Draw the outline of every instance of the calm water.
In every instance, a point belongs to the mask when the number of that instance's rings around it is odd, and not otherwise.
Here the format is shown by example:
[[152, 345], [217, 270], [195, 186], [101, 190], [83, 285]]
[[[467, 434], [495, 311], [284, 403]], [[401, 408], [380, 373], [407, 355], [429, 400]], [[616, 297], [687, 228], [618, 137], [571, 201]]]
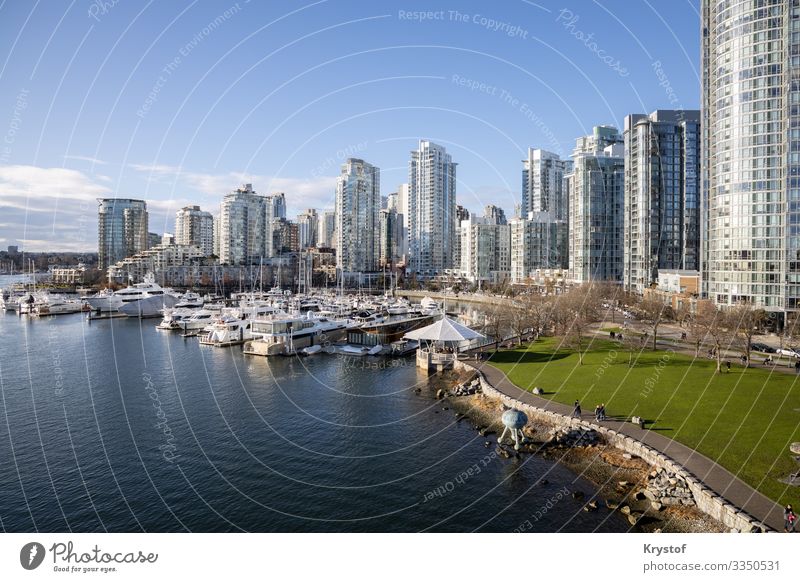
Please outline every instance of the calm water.
[[[435, 391], [413, 365], [413, 360], [346, 359], [329, 356], [266, 359], [243, 356], [239, 348], [217, 349], [155, 329], [156, 320], [138, 321], [117, 320], [86, 322], [80, 314], [34, 320], [9, 314], [0, 316], [0, 523], [5, 531], [439, 531], [512, 531], [528, 518], [537, 531], [624, 531], [624, 524], [604, 510], [586, 514], [570, 496], [557, 500], [538, 522], [531, 518], [565, 487], [591, 492], [591, 486], [556, 464], [532, 456], [520, 461], [496, 459], [480, 463], [492, 451], [466, 422], [459, 423], [432, 398]], [[457, 484], [455, 477], [477, 464], [481, 471]], [[441, 486], [452, 490], [425, 503], [428, 492]], [[551, 484], [535, 485], [544, 476]]]

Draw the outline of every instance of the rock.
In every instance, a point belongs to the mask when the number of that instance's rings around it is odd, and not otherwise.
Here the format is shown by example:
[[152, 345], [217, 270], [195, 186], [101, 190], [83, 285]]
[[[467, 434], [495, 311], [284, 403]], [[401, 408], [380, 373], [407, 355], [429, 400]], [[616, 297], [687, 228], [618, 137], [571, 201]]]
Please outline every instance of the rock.
[[625, 488], [629, 486], [630, 484], [629, 482], [625, 481], [619, 481], [618, 483], [619, 487]]
[[533, 394], [538, 395], [543, 395], [544, 393], [543, 389], [538, 387], [535, 387], [532, 391]]
[[670, 506], [679, 505], [681, 504], [679, 500], [671, 497], [663, 497], [660, 499], [660, 503], [664, 506]]
[[642, 500], [646, 499], [645, 491], [641, 490], [639, 491], [638, 491], [634, 494], [634, 498], [637, 500]]
[[485, 447], [487, 447], [491, 446], [491, 442], [489, 441], [485, 441], [484, 444]]
[[644, 495], [644, 497], [652, 501], [656, 501], [657, 497], [655, 493], [649, 489], [645, 489], [640, 492]]
[[660, 511], [663, 509], [663, 505], [658, 501], [653, 500], [655, 501], [651, 501], [651, 508], [656, 511]]
[[631, 454], [627, 453], [623, 453], [622, 457], [627, 460], [631, 460], [633, 457]]
[[444, 398], [445, 394], [444, 390], [443, 389], [439, 389], [436, 394], [436, 398], [439, 399], [440, 399]]
[[608, 498], [605, 502], [607, 507], [612, 510], [615, 510], [619, 508], [619, 503]]
[[619, 506], [619, 511], [625, 515], [630, 515], [631, 511], [631, 509], [628, 505], [624, 505], [620, 507]]
[[642, 514], [637, 512], [636, 513], [632, 513], [627, 516], [628, 521], [632, 526], [636, 526], [642, 515]]
[[652, 533], [662, 533], [662, 532], [661, 528], [654, 529]]

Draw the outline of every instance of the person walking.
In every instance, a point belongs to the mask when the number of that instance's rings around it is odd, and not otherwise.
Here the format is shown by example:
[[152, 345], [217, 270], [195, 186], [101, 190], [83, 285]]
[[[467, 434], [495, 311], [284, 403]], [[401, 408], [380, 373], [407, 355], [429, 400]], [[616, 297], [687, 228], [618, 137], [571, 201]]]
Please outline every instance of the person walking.
[[784, 531], [790, 533], [794, 533], [795, 527], [797, 521], [797, 517], [793, 510], [792, 504], [788, 504], [784, 510]]
[[605, 404], [601, 403], [599, 412], [600, 416], [599, 420], [601, 421], [605, 421], [606, 419], [606, 413]]
[[601, 406], [599, 403], [595, 408], [594, 415], [595, 415], [595, 419], [598, 423], [601, 419]]
[[725, 363], [727, 372], [730, 373], [731, 366], [730, 361], [727, 361], [726, 359]]
[[574, 404], [572, 415], [573, 418], [580, 418], [582, 413], [580, 404], [579, 400], [576, 400]]

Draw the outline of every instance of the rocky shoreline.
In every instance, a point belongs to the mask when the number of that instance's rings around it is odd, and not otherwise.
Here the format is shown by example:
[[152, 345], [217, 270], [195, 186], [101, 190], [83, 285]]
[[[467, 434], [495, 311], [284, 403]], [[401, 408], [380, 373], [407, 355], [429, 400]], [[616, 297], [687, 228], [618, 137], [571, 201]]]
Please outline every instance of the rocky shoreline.
[[510, 461], [523, 455], [536, 454], [561, 464], [597, 486], [597, 491], [584, 499], [582, 492], [573, 492], [573, 497], [584, 502], [584, 511], [595, 511], [603, 507], [618, 514], [620, 519], [625, 519], [633, 532], [693, 533], [727, 532], [728, 528], [695, 507], [687, 483], [664, 469], [657, 470], [642, 459], [622, 451], [603, 442], [601, 435], [589, 428], [577, 427], [566, 430], [540, 421], [529, 421], [523, 429], [525, 442], [517, 452], [508, 438], [502, 443], [497, 441], [504, 427], [500, 419], [505, 407], [499, 399], [483, 394], [474, 374], [451, 372], [440, 376], [435, 385], [437, 398], [446, 401], [459, 420], [469, 421], [499, 456]]

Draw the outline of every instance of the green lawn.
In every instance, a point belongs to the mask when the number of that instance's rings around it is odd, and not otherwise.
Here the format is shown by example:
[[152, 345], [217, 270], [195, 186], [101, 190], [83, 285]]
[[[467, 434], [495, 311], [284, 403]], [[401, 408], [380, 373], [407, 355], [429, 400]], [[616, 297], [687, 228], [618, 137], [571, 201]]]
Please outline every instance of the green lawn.
[[585, 413], [591, 413], [597, 404], [604, 403], [610, 417], [639, 415], [648, 421], [648, 427], [689, 446], [716, 460], [752, 486], [778, 502], [798, 504], [800, 489], [787, 486], [777, 480], [799, 469], [788, 451], [789, 442], [800, 441], [800, 376], [756, 368], [746, 370], [735, 364], [729, 373], [716, 374], [714, 362], [664, 350], [635, 352], [635, 366], [629, 367], [629, 352], [611, 341], [594, 339], [580, 366], [576, 353], [569, 349], [558, 349], [559, 338], [544, 338], [532, 344], [496, 353], [491, 359], [492, 364], [503, 370], [515, 384], [529, 390], [537, 386], [545, 389], [544, 397], [568, 404], [579, 398]]

